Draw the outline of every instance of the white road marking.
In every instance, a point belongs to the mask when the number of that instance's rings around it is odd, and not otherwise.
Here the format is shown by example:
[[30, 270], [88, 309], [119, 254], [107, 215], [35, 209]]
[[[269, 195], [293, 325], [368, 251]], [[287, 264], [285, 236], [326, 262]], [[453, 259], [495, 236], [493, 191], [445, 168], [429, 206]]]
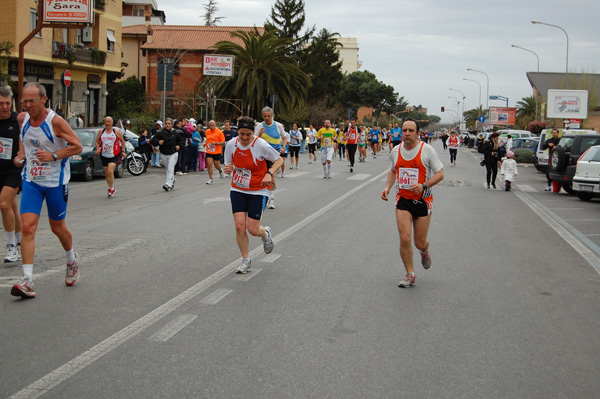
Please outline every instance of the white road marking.
[[207, 296], [200, 301], [201, 304], [209, 305], [213, 305], [217, 304], [220, 300], [224, 298], [234, 290], [221, 288], [216, 290], [212, 293]]
[[230, 197], [217, 197], [213, 198], [209, 198], [204, 200], [203, 203], [205, 205], [209, 203], [216, 202], [221, 202], [230, 201]]
[[366, 179], [370, 177], [372, 175], [370, 174], [356, 174], [352, 176], [347, 178], [347, 180], [357, 180], [361, 181]]
[[[209, 288], [231, 274], [239, 265], [241, 258], [239, 258], [224, 267], [165, 303], [99, 343], [36, 381], [9, 398], [13, 399], [22, 398], [32, 399], [37, 398], [47, 393], [54, 387], [60, 384], [103, 357], [121, 346], [145, 330], [202, 293]], [[387, 170], [354, 188], [303, 220], [274, 237], [275, 242], [282, 241], [305, 226], [313, 222], [351, 196], [388, 173]], [[263, 246], [260, 245], [250, 252], [250, 258], [254, 258], [263, 252]]]
[[149, 340], [160, 342], [165, 342], [176, 334], [192, 322], [199, 316], [195, 315], [185, 314], [177, 317], [162, 328], [156, 333], [149, 338]]
[[539, 191], [530, 185], [526, 185], [522, 184], [524, 185], [515, 185], [514, 187], [519, 190], [525, 192], [537, 192]]
[[262, 269], [256, 269], [252, 268], [250, 273], [244, 274], [238, 274], [234, 279], [234, 280], [239, 281], [248, 281], [262, 271]]
[[[145, 241], [142, 239], [134, 239], [116, 247], [103, 250], [81, 258], [81, 263], [83, 266], [83, 272], [85, 272], [85, 264], [106, 256], [111, 255]], [[66, 272], [66, 260], [65, 264], [47, 270], [43, 272], [34, 274], [34, 281], [38, 279], [47, 277], [56, 273], [62, 272]], [[0, 277], [0, 281], [19, 280], [20, 276], [12, 276]], [[0, 287], [6, 287], [6, 284], [0, 284]], [[18, 268], [19, 272], [23, 269], [22, 268]], [[12, 284], [8, 286], [12, 287]]]
[[276, 254], [272, 253], [262, 258], [262, 262], [272, 263], [276, 260], [282, 255], [280, 254]]
[[600, 248], [581, 233], [568, 224], [551, 210], [528, 194], [515, 191], [515, 194], [539, 216], [545, 222], [551, 227], [570, 245], [600, 274]]
[[289, 172], [285, 174], [285, 178], [291, 178], [298, 177], [304, 175], [309, 174], [309, 172], [303, 171], [301, 172], [293, 172], [289, 173]]

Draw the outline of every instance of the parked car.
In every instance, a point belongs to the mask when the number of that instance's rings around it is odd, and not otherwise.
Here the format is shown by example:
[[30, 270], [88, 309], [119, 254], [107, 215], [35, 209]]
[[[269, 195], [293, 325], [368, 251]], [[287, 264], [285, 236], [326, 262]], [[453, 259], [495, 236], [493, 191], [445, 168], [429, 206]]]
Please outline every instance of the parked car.
[[[586, 150], [592, 146], [596, 145], [600, 145], [600, 134], [595, 133], [581, 134], [565, 133], [561, 138], [559, 144], [555, 147], [550, 156], [549, 173], [550, 179], [557, 184], [560, 184], [564, 190], [570, 194], [574, 192], [572, 188], [573, 179], [577, 165], [577, 161]], [[558, 191], [555, 186], [554, 192]]]
[[[70, 157], [69, 162], [71, 175], [75, 177], [79, 177], [86, 181], [91, 181], [94, 176], [104, 176], [100, 155], [96, 155], [95, 141], [100, 129], [96, 127], [89, 127], [85, 128], [79, 128], [73, 129], [81, 141], [83, 148], [81, 153]], [[115, 177], [122, 177], [124, 170], [124, 162], [119, 162], [115, 170]]]
[[515, 139], [516, 138], [525, 138], [536, 137], [532, 133], [526, 130], [525, 130], [503, 129], [496, 132], [500, 134], [499, 141], [501, 140], [506, 141], [508, 135], [511, 135], [511, 138]]
[[573, 189], [580, 200], [589, 201], [595, 197], [600, 197], [600, 145], [596, 145], [589, 148], [581, 157], [577, 162], [576, 171], [573, 180]]
[[513, 139], [512, 148], [513, 152], [516, 149], [528, 149], [533, 151], [537, 146], [539, 142], [539, 139], [535, 138], [515, 138], [517, 139]]
[[139, 146], [138, 142], [139, 136], [139, 135], [135, 133], [128, 129], [125, 130], [121, 129], [117, 129], [122, 132], [125, 140], [131, 142], [131, 143], [134, 147], [136, 150]]
[[[552, 137], [552, 128], [542, 130], [540, 134], [539, 141], [539, 145], [535, 155], [535, 160], [534, 165], [538, 171], [544, 172], [548, 169], [549, 153], [549, 149], [542, 149], [543, 145], [547, 139]], [[592, 130], [580, 129], [575, 129], [573, 130], [564, 130], [564, 133], [579, 134], [596, 133]], [[559, 133], [559, 138], [562, 137], [563, 129], [558, 129]]]

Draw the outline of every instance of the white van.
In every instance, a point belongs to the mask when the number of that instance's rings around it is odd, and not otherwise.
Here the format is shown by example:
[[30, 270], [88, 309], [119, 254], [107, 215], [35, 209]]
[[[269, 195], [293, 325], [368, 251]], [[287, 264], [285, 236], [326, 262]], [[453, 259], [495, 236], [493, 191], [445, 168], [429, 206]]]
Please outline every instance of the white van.
[[[552, 133], [553, 128], [543, 129], [540, 135], [538, 148], [536, 152], [536, 158], [534, 162], [535, 167], [539, 171], [546, 172], [548, 168], [549, 149], [542, 150], [542, 147], [546, 140], [552, 137], [551, 131]], [[559, 133], [559, 138], [562, 137], [563, 133], [578, 134], [598, 133], [593, 130], [581, 129], [566, 130], [562, 129], [557, 129]]]
[[536, 136], [532, 134], [532, 133], [526, 130], [501, 129], [503, 130], [498, 130], [497, 133], [499, 133], [501, 138], [506, 137], [511, 134], [511, 138], [531, 138]]

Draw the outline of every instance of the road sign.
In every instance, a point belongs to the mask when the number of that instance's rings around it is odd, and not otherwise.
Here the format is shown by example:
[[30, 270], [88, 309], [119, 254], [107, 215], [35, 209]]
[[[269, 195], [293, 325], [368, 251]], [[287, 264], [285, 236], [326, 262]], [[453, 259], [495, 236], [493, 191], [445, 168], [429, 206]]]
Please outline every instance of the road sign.
[[482, 114], [482, 116], [479, 116], [478, 121], [481, 123], [485, 122], [485, 118]]
[[157, 76], [158, 80], [157, 85], [157, 91], [163, 91], [164, 88], [167, 91], [173, 91], [173, 86], [174, 64], [172, 63], [158, 63]]
[[203, 75], [208, 76], [216, 76], [229, 77], [233, 76], [233, 67], [234, 57], [227, 55], [222, 55], [210, 54], [210, 55], [204, 55]]
[[61, 78], [61, 82], [64, 87], [69, 87], [71, 83], [71, 74], [69, 70], [66, 70], [62, 73]]

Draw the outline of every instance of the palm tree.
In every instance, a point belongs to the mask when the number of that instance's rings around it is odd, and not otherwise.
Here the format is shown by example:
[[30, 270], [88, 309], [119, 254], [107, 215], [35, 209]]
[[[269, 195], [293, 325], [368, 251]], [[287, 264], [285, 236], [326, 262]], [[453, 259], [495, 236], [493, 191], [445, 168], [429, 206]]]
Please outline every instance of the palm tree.
[[487, 109], [483, 109], [483, 108], [480, 104], [479, 108], [476, 108], [466, 111], [463, 115], [466, 125], [468, 129], [474, 129], [476, 128], [479, 116], [483, 115], [485, 117], [487, 114]]
[[215, 45], [215, 52], [219, 54], [227, 54], [235, 57], [235, 73], [232, 79], [207, 80], [207, 84], [215, 83], [215, 89], [220, 97], [241, 98], [244, 102], [244, 106], [250, 109], [249, 114], [257, 117], [260, 110], [266, 105], [269, 95], [277, 95], [279, 99], [278, 107], [292, 102], [298, 98], [306, 98], [307, 90], [311, 83], [309, 76], [301, 70], [295, 60], [286, 56], [292, 43], [291, 39], [278, 37], [273, 30], [261, 35], [256, 28], [251, 31], [236, 31], [231, 33], [232, 36], [241, 40], [243, 44], [239, 45], [230, 41], [221, 41]]
[[536, 100], [534, 96], [530, 96], [528, 97], [524, 97], [521, 101], [517, 102], [516, 118], [516, 122], [519, 127], [526, 127], [531, 121], [535, 120], [536, 112]]

